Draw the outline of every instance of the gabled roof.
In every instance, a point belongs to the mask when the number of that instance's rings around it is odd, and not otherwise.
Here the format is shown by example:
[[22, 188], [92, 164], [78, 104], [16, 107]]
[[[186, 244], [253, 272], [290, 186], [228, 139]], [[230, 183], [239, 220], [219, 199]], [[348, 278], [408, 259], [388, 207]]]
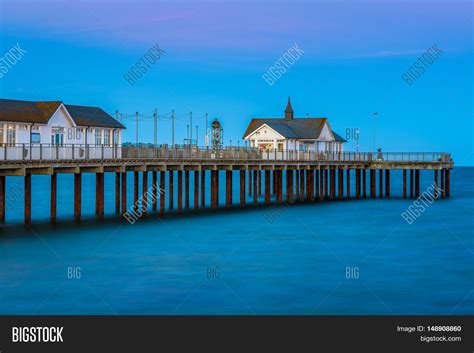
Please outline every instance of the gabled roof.
[[39, 102], [4, 99], [0, 99], [0, 121], [7, 121], [25, 123], [37, 123], [46, 124], [54, 113], [62, 103], [59, 101], [37, 101]]
[[66, 108], [76, 124], [76, 125], [81, 126], [105, 127], [112, 128], [120, 128], [124, 129], [126, 127], [116, 120], [100, 108], [98, 107], [81, 106], [75, 105], [65, 105]]
[[336, 132], [332, 131], [333, 134], [336, 141], [341, 142], [347, 142], [347, 140], [342, 137], [338, 134]]
[[[0, 99], [0, 121], [4, 121], [26, 123], [34, 123], [47, 124], [53, 115], [62, 104], [62, 101], [28, 101], [4, 99]], [[103, 127], [114, 128], [126, 128], [124, 126], [100, 108], [96, 107], [69, 105], [64, 106], [74, 121], [76, 125], [81, 126]]]
[[264, 124], [266, 124], [273, 128], [279, 133], [286, 138], [311, 139], [318, 139], [323, 128], [328, 118], [294, 118], [290, 120], [283, 118], [256, 118], [252, 119], [243, 137], [245, 138]]

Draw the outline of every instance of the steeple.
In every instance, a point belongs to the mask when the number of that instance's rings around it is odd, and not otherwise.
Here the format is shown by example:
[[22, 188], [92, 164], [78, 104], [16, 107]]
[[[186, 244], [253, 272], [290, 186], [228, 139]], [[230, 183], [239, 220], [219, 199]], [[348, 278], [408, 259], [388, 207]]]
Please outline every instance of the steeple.
[[293, 118], [294, 112], [291, 105], [290, 98], [291, 97], [288, 97], [288, 101], [287, 106], [285, 110], [285, 120], [292, 120]]

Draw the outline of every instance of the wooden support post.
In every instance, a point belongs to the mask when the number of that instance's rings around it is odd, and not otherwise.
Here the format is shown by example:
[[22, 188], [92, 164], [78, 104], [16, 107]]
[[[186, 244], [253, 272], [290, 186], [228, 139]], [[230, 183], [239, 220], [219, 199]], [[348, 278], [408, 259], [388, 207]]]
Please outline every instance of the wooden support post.
[[152, 211], [155, 211], [156, 213], [157, 207], [158, 195], [158, 191], [159, 187], [157, 179], [157, 171], [152, 171], [152, 188], [151, 186], [152, 194]]
[[385, 195], [386, 197], [390, 197], [391, 190], [390, 189], [390, 169], [386, 169], [385, 172]]
[[374, 169], [370, 169], [370, 194], [372, 198], [375, 198], [376, 196], [376, 170]]
[[100, 185], [100, 180], [99, 173], [96, 173], [95, 176], [95, 193], [96, 191], [95, 198], [95, 215], [98, 216], [99, 214], [99, 201]]
[[57, 215], [57, 174], [53, 172], [51, 176], [51, 192], [50, 213], [50, 221], [52, 224], [56, 223]]
[[438, 171], [436, 168], [434, 171], [434, 189], [433, 193], [434, 199], [437, 199], [438, 197]]
[[229, 208], [232, 206], [232, 171], [228, 170], [226, 172], [226, 207]]
[[258, 195], [260, 196], [262, 195], [262, 191], [261, 182], [262, 184], [261, 178], [262, 180], [261, 175], [262, 173], [259, 169], [258, 174]]
[[80, 173], [75, 173], [74, 176], [74, 217], [76, 221], [80, 221], [81, 217], [81, 204], [82, 182], [82, 174]]
[[362, 187], [363, 191], [362, 191], [363, 193], [363, 198], [366, 198], [367, 196], [367, 190], [366, 175], [366, 171], [365, 167], [362, 171], [362, 177], [363, 189]]
[[315, 172], [315, 198], [318, 199], [319, 197], [319, 169], [316, 169]]
[[245, 207], [246, 196], [245, 193], [245, 170], [240, 170], [240, 207]]
[[123, 217], [127, 211], [127, 174], [126, 172], [122, 172], [121, 179], [121, 211]]
[[190, 197], [190, 189], [189, 176], [189, 172], [187, 169], [185, 172], [185, 208], [188, 209], [189, 209], [190, 201], [189, 203]]
[[166, 175], [165, 171], [160, 171], [160, 188], [159, 192], [160, 206], [160, 215], [163, 215], [165, 211], [165, 179]]
[[383, 198], [383, 170], [381, 169], [379, 169], [379, 197]]
[[329, 167], [328, 167], [324, 170], [325, 174], [325, 198], [328, 199], [329, 197]]
[[319, 196], [320, 200], [324, 200], [325, 194], [325, 172], [324, 168], [326, 167], [320, 167], [324, 169], [320, 169], [320, 191]]
[[282, 170], [278, 170], [277, 177], [278, 175], [278, 188], [277, 199], [277, 203], [280, 204], [283, 202], [283, 172]]
[[217, 197], [218, 189], [218, 171], [216, 170], [211, 170], [211, 208], [216, 208], [218, 204], [218, 195]]
[[286, 169], [286, 196], [287, 202], [292, 203], [294, 202], [293, 181], [293, 170]]
[[418, 198], [420, 195], [420, 171], [421, 170], [417, 169], [415, 171], [415, 198]]
[[253, 201], [254, 205], [257, 205], [258, 203], [258, 175], [257, 171], [253, 171]]
[[173, 210], [174, 206], [174, 171], [170, 170], [168, 173], [169, 191], [168, 195], [169, 194], [168, 198], [169, 204], [168, 208], [169, 210]]
[[249, 170], [248, 173], [248, 195], [251, 196], [252, 196], [252, 171]]
[[195, 170], [197, 171], [194, 171], [194, 195], [193, 199], [194, 203], [194, 208], [197, 209], [199, 208], [199, 171]]
[[407, 196], [407, 171], [405, 168], [403, 171], [402, 182], [403, 198], [406, 198]]
[[96, 190], [96, 192], [98, 199], [98, 215], [102, 220], [104, 217], [104, 173], [96, 173], [96, 179], [98, 179], [98, 190]]
[[361, 187], [361, 171], [358, 167], [356, 170], [355, 168], [356, 185], [355, 184], [356, 190], [356, 198], [360, 198], [361, 194], [360, 185]]
[[414, 196], [414, 171], [412, 168], [410, 171], [410, 198], [413, 198]]
[[182, 212], [182, 196], [183, 176], [183, 172], [180, 170], [178, 170], [177, 175], [177, 180], [178, 186], [177, 184], [178, 189], [177, 202], [177, 209], [179, 213]]
[[351, 187], [350, 180], [350, 171], [349, 167], [346, 171], [346, 197], [349, 198], [351, 197], [351, 190], [350, 185]]
[[300, 201], [304, 201], [305, 199], [305, 170], [300, 170], [300, 181], [299, 183], [300, 189], [299, 193], [300, 197]]
[[136, 211], [138, 211], [138, 207], [139, 191], [139, 173], [138, 171], [134, 171], [134, 194], [133, 209]]
[[141, 206], [142, 214], [146, 214], [147, 213], [148, 205], [148, 193], [147, 195], [148, 189], [148, 172], [146, 171], [144, 171], [142, 177], [142, 202]]
[[314, 174], [315, 170], [314, 169], [310, 169], [308, 172], [309, 186], [309, 199], [310, 201], [314, 201], [315, 197], [314, 186]]
[[205, 178], [206, 174], [205, 170], [201, 170], [201, 207], [204, 208], [205, 208]]
[[330, 199], [333, 200], [335, 199], [336, 180], [336, 176], [335, 174], [336, 172], [335, 167], [331, 167], [330, 172]]
[[445, 174], [446, 179], [445, 184], [446, 191], [445, 193], [446, 197], [450, 197], [451, 193], [450, 192], [450, 169], [446, 169]]
[[310, 188], [311, 181], [311, 177], [310, 170], [306, 169], [305, 172], [305, 186], [306, 192], [305, 199], [308, 200], [311, 198], [311, 186]]
[[441, 196], [443, 199], [446, 195], [445, 190], [445, 168], [441, 169]]
[[272, 194], [275, 195], [276, 195], [277, 186], [276, 185], [277, 181], [276, 176], [276, 170], [274, 170], [272, 174], [273, 174], [272, 177]]
[[4, 176], [0, 176], [0, 223], [4, 223], [5, 221], [5, 213], [6, 209], [5, 205], [6, 195], [6, 177]]
[[31, 225], [31, 175], [30, 173], [26, 173], [24, 179], [24, 223], [29, 225], [30, 223]]
[[343, 186], [344, 170], [340, 168], [338, 168], [338, 196], [339, 198], [343, 198], [343, 191], [344, 187]]
[[295, 180], [296, 181], [295, 188], [295, 201], [298, 201], [300, 196], [299, 195], [299, 186], [300, 174], [300, 170], [296, 170]]
[[116, 214], [120, 214], [120, 178], [121, 174], [120, 172], [116, 172], [115, 175], [115, 212]]
[[270, 173], [272, 173], [268, 170], [266, 170], [264, 171], [265, 175], [265, 181], [264, 185], [265, 193], [265, 204], [270, 204], [270, 191], [271, 193], [270, 186]]

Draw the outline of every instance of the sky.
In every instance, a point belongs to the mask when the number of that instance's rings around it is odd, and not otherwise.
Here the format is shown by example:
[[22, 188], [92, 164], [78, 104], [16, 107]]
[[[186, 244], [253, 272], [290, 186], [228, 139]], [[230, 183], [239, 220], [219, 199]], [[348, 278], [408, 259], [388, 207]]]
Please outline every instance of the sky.
[[[158, 143], [171, 143], [171, 110], [175, 111], [176, 143], [184, 141], [191, 111], [194, 138], [197, 124], [199, 144], [204, 146], [205, 114], [212, 120], [217, 117], [223, 125], [225, 144], [243, 144], [242, 137], [251, 117], [282, 117], [289, 95], [296, 117], [327, 117], [333, 129], [349, 141], [345, 150], [355, 150], [356, 144], [350, 132], [359, 129], [359, 150], [370, 151], [376, 146], [387, 152], [452, 152], [455, 165], [474, 165], [473, 134], [473, 6], [471, 1], [348, 1], [160, 1], [46, 0], [42, 1], [0, 0], [0, 58], [18, 44], [25, 53], [0, 79], [0, 97], [24, 100], [60, 100], [70, 104], [98, 106], [114, 116], [117, 110], [122, 114], [126, 128], [123, 141], [136, 141], [135, 113], [139, 112], [139, 142], [153, 142], [153, 111], [158, 111]], [[150, 64], [145, 73], [132, 85], [123, 76], [156, 44], [163, 52], [157, 62]], [[295, 44], [301, 51], [296, 61], [287, 65], [284, 73], [271, 85], [262, 77]], [[433, 46], [440, 48], [435, 58], [424, 65], [424, 72], [409, 85], [402, 77]]]

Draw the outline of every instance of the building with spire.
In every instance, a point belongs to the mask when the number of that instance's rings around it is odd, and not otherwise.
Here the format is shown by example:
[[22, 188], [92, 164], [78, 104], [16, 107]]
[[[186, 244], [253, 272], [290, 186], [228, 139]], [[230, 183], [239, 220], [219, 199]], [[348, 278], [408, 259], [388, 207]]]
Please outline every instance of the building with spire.
[[313, 118], [309, 117], [301, 118], [295, 118], [293, 110], [289, 96], [288, 101], [284, 113], [284, 118], [253, 118], [245, 131], [243, 138], [249, 142], [251, 147], [256, 147], [265, 150], [290, 151], [288, 150], [301, 151], [340, 152], [344, 151], [344, 143], [348, 142], [332, 129], [327, 117]]

